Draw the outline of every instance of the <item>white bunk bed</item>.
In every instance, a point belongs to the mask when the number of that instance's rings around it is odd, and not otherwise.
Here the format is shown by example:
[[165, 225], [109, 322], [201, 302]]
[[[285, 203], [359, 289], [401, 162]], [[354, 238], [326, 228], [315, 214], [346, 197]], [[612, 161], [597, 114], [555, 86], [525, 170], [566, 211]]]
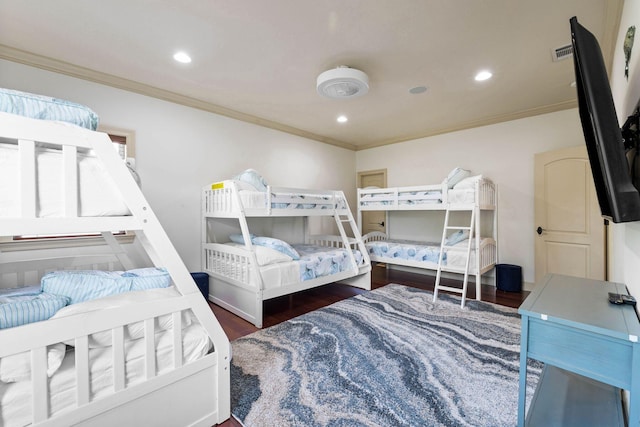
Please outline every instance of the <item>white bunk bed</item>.
[[[104, 241], [51, 248], [51, 243], [35, 248], [27, 243], [16, 251], [17, 242], [0, 247], [0, 314], [18, 323], [5, 323], [0, 331], [0, 426], [57, 426], [80, 425], [102, 426], [175, 425], [210, 426], [227, 420], [230, 414], [229, 341], [123, 161], [118, 156], [106, 134], [57, 121], [40, 120], [2, 112], [0, 118], [0, 236], [100, 234]], [[71, 304], [36, 319], [27, 319], [12, 312], [19, 305], [21, 292], [28, 302], [53, 295], [42, 291], [46, 279], [66, 280], [65, 275], [124, 277], [137, 267], [164, 272], [170, 286], [159, 289], [137, 290]], [[120, 230], [134, 231], [133, 242], [121, 242], [114, 234]], [[102, 278], [95, 283], [97, 292], [112, 293], [103, 284]], [[65, 304], [74, 299], [66, 296]]]
[[[358, 189], [358, 225], [362, 228], [362, 211], [386, 211], [386, 225], [390, 224], [389, 213], [395, 211], [445, 211], [445, 219], [440, 242], [429, 242], [392, 239], [387, 234], [379, 232], [370, 232], [363, 236], [371, 261], [394, 265], [433, 270], [437, 271], [435, 299], [438, 288], [462, 293], [462, 307], [466, 297], [466, 284], [468, 274], [475, 275], [476, 291], [476, 299], [481, 300], [481, 281], [482, 275], [493, 269], [497, 261], [497, 197], [496, 186], [492, 181], [481, 176], [468, 176], [468, 170], [462, 178], [454, 180], [446, 179], [440, 184], [389, 188], [376, 188]], [[463, 289], [455, 290], [439, 286], [441, 272], [461, 273], [465, 275]], [[471, 220], [463, 226], [450, 226], [449, 221], [449, 213], [455, 211], [469, 211]], [[489, 235], [482, 235], [482, 214], [488, 212], [493, 212], [493, 222]], [[459, 169], [455, 169], [448, 178], [455, 174]]]
[[[262, 181], [250, 186], [242, 178], [213, 183], [203, 188], [202, 207], [202, 232], [203, 268], [210, 276], [210, 300], [261, 328], [263, 321], [263, 301], [330, 283], [337, 282], [371, 290], [370, 262], [360, 234], [343, 193], [339, 191], [326, 191], [271, 187]], [[337, 235], [310, 235], [309, 218], [329, 218], [335, 221]], [[283, 221], [280, 228], [298, 230], [294, 243], [274, 238], [273, 222]], [[269, 236], [255, 236], [256, 230]], [[271, 224], [264, 228], [265, 221]]]

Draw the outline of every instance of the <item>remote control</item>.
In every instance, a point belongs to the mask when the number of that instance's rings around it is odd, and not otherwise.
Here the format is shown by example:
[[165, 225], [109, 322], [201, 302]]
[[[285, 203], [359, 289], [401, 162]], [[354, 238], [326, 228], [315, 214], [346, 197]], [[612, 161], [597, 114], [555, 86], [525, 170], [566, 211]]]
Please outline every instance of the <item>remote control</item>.
[[625, 304], [628, 304], [634, 306], [636, 305], [636, 300], [633, 296], [627, 295], [622, 295], [622, 299]]
[[613, 293], [609, 292], [608, 295], [609, 302], [614, 304], [619, 305], [624, 303], [623, 297], [622, 295], [617, 293]]
[[634, 306], [636, 305], [636, 300], [633, 296], [609, 292], [608, 295], [609, 302], [618, 305], [622, 304], [626, 304]]

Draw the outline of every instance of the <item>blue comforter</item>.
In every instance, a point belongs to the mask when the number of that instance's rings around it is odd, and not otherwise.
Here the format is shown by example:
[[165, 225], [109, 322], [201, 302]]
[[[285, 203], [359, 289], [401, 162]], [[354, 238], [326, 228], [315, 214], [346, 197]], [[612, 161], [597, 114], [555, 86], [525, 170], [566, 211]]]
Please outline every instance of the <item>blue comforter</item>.
[[[292, 245], [300, 255], [300, 275], [302, 281], [309, 280], [350, 270], [352, 267], [347, 250], [338, 248], [329, 248], [321, 246], [296, 244]], [[362, 264], [363, 257], [360, 251], [353, 250], [354, 257], [358, 265]]]
[[[440, 252], [440, 245], [435, 243], [431, 244], [424, 243], [408, 242], [380, 241], [366, 243], [367, 250], [371, 255], [379, 257], [396, 258], [405, 260], [429, 262], [437, 263]], [[443, 255], [443, 263], [446, 263], [446, 251]]]

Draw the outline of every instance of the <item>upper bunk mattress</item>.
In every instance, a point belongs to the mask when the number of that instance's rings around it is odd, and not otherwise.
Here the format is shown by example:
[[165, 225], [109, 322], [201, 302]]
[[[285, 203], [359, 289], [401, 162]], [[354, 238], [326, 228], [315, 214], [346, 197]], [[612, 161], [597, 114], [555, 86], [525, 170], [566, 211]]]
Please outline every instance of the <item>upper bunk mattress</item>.
[[[79, 205], [79, 215], [84, 217], [129, 215], [130, 213], [120, 196], [120, 192], [104, 167], [98, 159], [90, 153], [77, 153]], [[64, 217], [64, 191], [62, 179], [62, 154], [60, 150], [38, 147], [36, 151], [37, 198], [36, 203], [36, 216], [41, 217]], [[20, 217], [20, 202], [21, 198], [19, 182], [20, 172], [20, 156], [17, 144], [0, 142], [0, 218], [15, 218]]]
[[397, 197], [394, 191], [384, 192], [379, 192], [368, 194], [363, 194], [359, 201], [361, 206], [380, 206], [384, 208], [386, 206], [393, 205], [396, 201], [400, 205], [408, 205], [435, 204], [442, 203], [442, 190], [428, 190], [426, 191], [412, 191], [398, 192]]
[[96, 130], [98, 125], [99, 119], [96, 113], [86, 106], [66, 100], [3, 88], [0, 88], [0, 111], [7, 113], [15, 114], [31, 118], [66, 122], [92, 130]]
[[239, 194], [244, 208], [253, 209], [264, 209], [268, 205], [273, 209], [347, 209], [345, 200], [341, 198], [319, 194], [314, 194], [309, 191], [300, 190], [300, 192], [264, 192], [252, 190], [240, 190]]

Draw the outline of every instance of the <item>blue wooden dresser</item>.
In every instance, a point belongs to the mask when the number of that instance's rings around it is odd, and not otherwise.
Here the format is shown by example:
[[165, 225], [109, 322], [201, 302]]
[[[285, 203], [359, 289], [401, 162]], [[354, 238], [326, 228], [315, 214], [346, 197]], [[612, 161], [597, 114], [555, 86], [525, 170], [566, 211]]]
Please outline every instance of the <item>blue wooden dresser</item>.
[[[629, 305], [615, 305], [608, 302], [608, 292], [627, 294], [624, 284], [551, 274], [544, 277], [518, 309], [522, 319], [518, 426], [532, 426], [625, 426], [621, 400], [621, 389], [630, 390], [629, 426], [640, 427], [640, 325], [635, 309]], [[545, 367], [527, 414], [525, 414], [527, 366], [527, 357], [544, 362]]]

